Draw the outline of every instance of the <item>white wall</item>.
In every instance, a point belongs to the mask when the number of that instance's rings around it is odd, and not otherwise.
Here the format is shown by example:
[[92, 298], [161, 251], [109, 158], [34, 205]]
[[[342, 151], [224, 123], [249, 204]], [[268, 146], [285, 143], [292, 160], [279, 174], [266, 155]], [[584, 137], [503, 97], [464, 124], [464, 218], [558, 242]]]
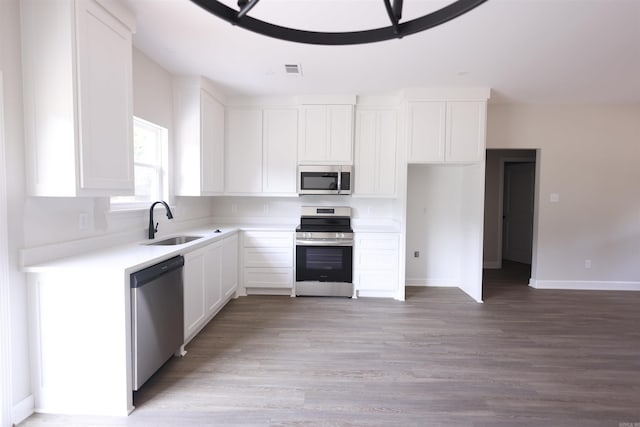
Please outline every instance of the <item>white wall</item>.
[[[5, 157], [6, 161], [8, 235], [0, 237], [6, 240], [8, 248], [9, 278], [11, 314], [11, 381], [12, 401], [14, 412], [13, 420], [16, 421], [27, 415], [34, 402], [30, 399], [29, 348], [27, 337], [26, 289], [24, 276], [19, 269], [19, 249], [24, 245], [22, 222], [24, 211], [24, 197], [25, 187], [23, 138], [22, 91], [19, 15], [18, 0], [1, 0], [0, 5], [0, 65], [4, 78]], [[26, 413], [21, 409], [26, 407]]]
[[[407, 192], [406, 283], [416, 285], [445, 286], [461, 286], [461, 255], [463, 244], [461, 207], [462, 205], [462, 193], [463, 168], [458, 166], [438, 165], [408, 165]], [[414, 251], [420, 251], [419, 258], [414, 257]]]
[[[408, 166], [407, 187], [406, 264], [406, 280], [407, 285], [446, 286], [459, 287], [477, 301], [481, 301], [481, 281], [482, 217], [484, 174], [484, 165], [426, 165], [412, 164]], [[414, 257], [414, 251], [420, 251], [420, 257]]]
[[[533, 256], [537, 263], [532, 275], [533, 284], [542, 287], [640, 288], [640, 191], [640, 169], [637, 164], [640, 157], [640, 106], [531, 106], [491, 105], [488, 114], [487, 148], [541, 148], [538, 163], [539, 183], [537, 245]], [[559, 203], [549, 202], [552, 193], [559, 194]], [[592, 260], [592, 268], [585, 268], [585, 259]]]
[[216, 220], [228, 223], [276, 222], [280, 224], [291, 224], [296, 225], [300, 222], [300, 206], [348, 206], [352, 208], [352, 218], [354, 223], [370, 221], [397, 221], [395, 205], [398, 201], [394, 199], [362, 198], [347, 196], [301, 196], [299, 197], [215, 197], [211, 198], [212, 214]]

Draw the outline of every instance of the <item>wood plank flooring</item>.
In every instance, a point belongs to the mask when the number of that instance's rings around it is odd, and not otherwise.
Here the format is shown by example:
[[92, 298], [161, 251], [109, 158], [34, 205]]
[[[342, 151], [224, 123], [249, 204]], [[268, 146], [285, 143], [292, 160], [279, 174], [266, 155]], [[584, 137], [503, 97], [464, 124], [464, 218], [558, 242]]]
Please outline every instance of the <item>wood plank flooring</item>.
[[498, 427], [507, 426], [622, 426], [640, 422], [640, 292], [622, 292], [533, 290], [527, 286], [528, 270], [516, 264], [507, 264], [503, 271], [485, 271], [485, 304], [477, 304], [456, 288], [408, 288], [406, 302], [376, 299], [303, 298], [252, 296], [233, 300], [189, 346], [185, 358], [170, 360], [135, 396], [136, 411], [128, 418], [76, 417], [35, 414], [21, 426], [456, 426]]

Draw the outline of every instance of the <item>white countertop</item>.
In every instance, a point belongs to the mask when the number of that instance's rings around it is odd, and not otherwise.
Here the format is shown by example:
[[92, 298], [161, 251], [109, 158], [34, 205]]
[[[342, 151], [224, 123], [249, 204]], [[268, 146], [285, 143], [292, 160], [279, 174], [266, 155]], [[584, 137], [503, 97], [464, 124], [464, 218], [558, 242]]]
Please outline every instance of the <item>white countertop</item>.
[[[218, 226], [212, 225], [200, 226], [168, 235], [159, 235], [154, 241], [158, 241], [180, 235], [191, 236], [202, 236], [202, 238], [181, 245], [149, 245], [153, 242], [148, 239], [117, 245], [102, 249], [86, 251], [78, 255], [69, 256], [24, 266], [23, 271], [29, 273], [36, 273], [71, 270], [121, 270], [128, 274], [178, 255], [182, 255], [234, 234], [240, 231], [295, 231], [297, 224], [225, 224]], [[400, 231], [396, 223], [364, 222], [356, 222], [352, 224], [355, 233], [363, 232], [379, 232], [392, 233]]]
[[61, 258], [37, 264], [24, 266], [22, 270], [29, 273], [42, 272], [47, 272], [55, 270], [80, 270], [84, 269], [99, 270], [111, 270], [116, 269], [131, 272], [141, 269], [177, 255], [181, 255], [219, 240], [238, 232], [240, 228], [227, 226], [220, 228], [220, 232], [216, 232], [216, 228], [209, 227], [192, 229], [166, 236], [160, 236], [154, 241], [160, 241], [177, 235], [196, 236], [202, 236], [202, 238], [181, 245], [150, 245], [153, 241], [148, 239], [89, 252], [79, 255]]

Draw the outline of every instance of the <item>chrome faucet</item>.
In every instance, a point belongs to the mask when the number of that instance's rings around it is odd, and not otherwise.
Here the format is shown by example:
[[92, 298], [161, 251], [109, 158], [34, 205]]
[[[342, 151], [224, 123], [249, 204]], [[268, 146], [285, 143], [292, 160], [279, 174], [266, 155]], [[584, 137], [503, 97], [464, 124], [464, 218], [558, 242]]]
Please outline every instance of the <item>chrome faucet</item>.
[[149, 239], [155, 239], [155, 233], [157, 232], [159, 223], [155, 223], [155, 227], [154, 225], [153, 212], [155, 205], [160, 204], [164, 205], [166, 213], [168, 219], [173, 219], [173, 215], [168, 204], [164, 201], [155, 201], [151, 206], [149, 212], [149, 228], [148, 235]]

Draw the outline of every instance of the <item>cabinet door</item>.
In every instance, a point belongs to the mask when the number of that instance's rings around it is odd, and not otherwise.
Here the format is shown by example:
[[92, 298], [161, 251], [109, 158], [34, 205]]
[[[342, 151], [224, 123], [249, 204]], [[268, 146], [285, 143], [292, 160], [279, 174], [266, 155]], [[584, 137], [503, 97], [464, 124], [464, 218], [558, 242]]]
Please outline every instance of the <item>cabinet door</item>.
[[234, 235], [223, 240], [222, 267], [222, 291], [223, 299], [227, 299], [236, 291], [238, 283], [238, 235]]
[[334, 164], [351, 164], [353, 160], [353, 106], [349, 105], [333, 105], [327, 107], [327, 134], [328, 138], [327, 145], [327, 161]]
[[298, 163], [301, 164], [319, 162], [325, 161], [327, 155], [326, 151], [327, 131], [327, 111], [324, 105], [307, 105], [301, 107], [299, 115], [300, 121], [299, 150], [298, 148]]
[[452, 101], [447, 103], [446, 121], [447, 125], [446, 140], [446, 160], [449, 162], [477, 162], [482, 160], [485, 148], [485, 143], [486, 103], [481, 101]]
[[298, 124], [298, 112], [294, 109], [266, 109], [263, 113], [263, 193], [296, 193], [296, 179]]
[[397, 137], [397, 116], [395, 110], [359, 110], [356, 114], [356, 146], [354, 194], [364, 196], [395, 196], [396, 186], [396, 159]]
[[408, 163], [435, 162], [444, 162], [445, 158], [445, 152], [446, 106], [446, 102], [411, 102], [408, 107]]
[[218, 194], [224, 192], [224, 108], [222, 104], [205, 91], [201, 91], [201, 153], [200, 165], [202, 177], [202, 194]]
[[260, 193], [262, 189], [262, 111], [258, 109], [228, 109], [226, 119], [225, 164], [225, 193]]
[[395, 110], [378, 111], [378, 147], [377, 151], [378, 155], [377, 159], [378, 171], [377, 175], [378, 185], [376, 193], [381, 196], [390, 196], [392, 197], [396, 195], [396, 164], [397, 142], [397, 114]]
[[220, 306], [222, 302], [222, 272], [221, 268], [222, 256], [222, 242], [219, 241], [206, 247], [204, 255], [204, 267], [203, 274], [205, 285], [205, 295], [206, 305], [205, 310], [207, 318], [213, 314]]
[[205, 295], [205, 281], [203, 272], [205, 267], [205, 251], [202, 249], [185, 254], [185, 263], [183, 272], [184, 282], [184, 334], [185, 342], [193, 336], [200, 328], [206, 318]]
[[361, 110], [356, 112], [356, 128], [355, 145], [356, 153], [354, 173], [355, 173], [354, 194], [361, 195], [368, 195], [375, 194], [377, 189], [377, 178], [378, 154], [376, 149], [378, 136], [376, 131], [377, 125], [376, 111]]
[[299, 164], [319, 163], [334, 164], [352, 164], [353, 158], [353, 105], [305, 105], [300, 108], [300, 125], [298, 159]]
[[399, 236], [394, 233], [361, 233], [356, 240], [354, 248], [355, 253], [354, 268], [354, 273], [356, 286], [359, 291], [374, 291], [395, 292], [398, 288], [399, 256]]
[[134, 186], [132, 135], [133, 131], [132, 84], [132, 48], [130, 31], [96, 2], [83, 1], [77, 2], [78, 46], [78, 67], [79, 119], [80, 141], [79, 147], [80, 163], [80, 190], [110, 190], [108, 195], [125, 194], [133, 194]]

